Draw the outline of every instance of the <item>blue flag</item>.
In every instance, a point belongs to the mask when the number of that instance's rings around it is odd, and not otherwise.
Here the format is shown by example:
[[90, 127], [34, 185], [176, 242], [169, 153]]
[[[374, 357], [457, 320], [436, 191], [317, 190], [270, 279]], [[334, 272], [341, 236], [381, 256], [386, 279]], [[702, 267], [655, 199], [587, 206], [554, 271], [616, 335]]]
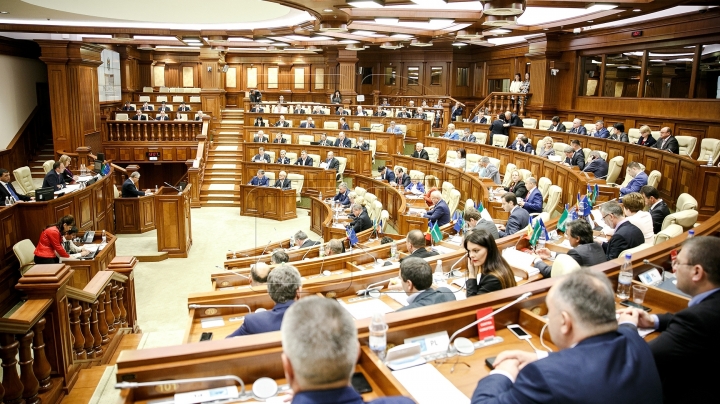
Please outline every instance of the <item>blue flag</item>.
[[546, 226], [544, 224], [544, 223], [541, 218], [538, 218], [543, 232], [544, 232], [545, 240], [547, 241], [551, 240], [550, 239]]
[[104, 176], [108, 175], [110, 172], [110, 164], [108, 163], [104, 163], [102, 166], [101, 170], [101, 174]]
[[582, 203], [581, 201], [581, 206], [583, 206], [583, 210], [584, 209], [582, 213], [583, 216], [588, 216], [590, 215], [592, 210], [592, 206], [589, 201], [587, 196], [586, 195], [583, 199]]
[[576, 208], [573, 208], [570, 213], [571, 220], [578, 220], [579, 217], [578, 212]]
[[464, 219], [461, 217], [459, 217], [455, 220], [454, 229], [456, 232], [460, 232], [463, 229], [464, 225]]
[[359, 240], [358, 239], [356, 234], [354, 230], [354, 228], [350, 228], [347, 232], [347, 236], [351, 246], [357, 244]]

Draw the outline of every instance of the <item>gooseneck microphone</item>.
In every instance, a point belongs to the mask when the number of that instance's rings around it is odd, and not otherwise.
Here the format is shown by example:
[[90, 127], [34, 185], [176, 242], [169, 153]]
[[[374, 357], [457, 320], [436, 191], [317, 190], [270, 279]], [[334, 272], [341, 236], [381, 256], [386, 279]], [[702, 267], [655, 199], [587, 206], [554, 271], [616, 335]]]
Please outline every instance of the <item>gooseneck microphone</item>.
[[645, 259], [644, 258], [643, 263], [657, 269], [661, 272], [661, 274], [666, 271], [664, 267], [657, 265], [651, 262], [647, 259]]
[[267, 250], [267, 249], [271, 243], [271, 240], [269, 240], [262, 252], [258, 257], [256, 264], [260, 262], [261, 257], [264, 255]]
[[452, 264], [448, 272], [447, 271], [448, 276], [451, 276], [456, 265], [463, 261], [464, 260], [468, 259], [468, 255], [467, 254], [463, 254], [459, 259]]
[[308, 251], [302, 256], [301, 260], [304, 260], [309, 252], [314, 248], [314, 247], [319, 246], [319, 248], [323, 248], [323, 244], [322, 243], [318, 243], [320, 244], [317, 244], [308, 248]]
[[179, 192], [182, 192], [182, 190], [172, 185], [167, 182], [164, 182], [164, 184], [174, 189]]

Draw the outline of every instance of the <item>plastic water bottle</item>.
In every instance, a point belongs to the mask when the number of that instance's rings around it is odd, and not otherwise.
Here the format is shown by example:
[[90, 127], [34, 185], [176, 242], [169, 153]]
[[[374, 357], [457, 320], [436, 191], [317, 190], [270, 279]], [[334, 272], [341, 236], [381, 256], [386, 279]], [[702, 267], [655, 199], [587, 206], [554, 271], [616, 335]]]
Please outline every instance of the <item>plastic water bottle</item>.
[[322, 202], [323, 198], [322, 192], [319, 192], [318, 198], [319, 198]]
[[391, 258], [394, 259], [397, 257], [397, 244], [398, 243], [395, 242], [391, 243], [390, 252]]
[[5, 206], [10, 206], [11, 202], [10, 203], [10, 199], [11, 198], [7, 197], [5, 199]]
[[384, 319], [384, 315], [380, 313], [377, 313], [373, 315], [369, 329], [369, 346], [372, 352], [376, 354], [381, 360], [385, 359], [385, 352], [387, 344], [387, 334], [388, 326]]
[[436, 283], [441, 283], [445, 281], [444, 276], [442, 264], [442, 260], [437, 259], [436, 263], [436, 267], [433, 276], [433, 281]]
[[545, 232], [541, 229], [540, 235], [538, 239], [537, 246], [538, 249], [543, 248], [545, 248], [546, 240], [545, 236]]
[[105, 230], [102, 230], [102, 242], [104, 245], [107, 241], [106, 233]]
[[689, 239], [694, 237], [695, 233], [696, 232], [692, 229], [688, 231], [688, 236], [687, 238]]
[[618, 285], [617, 296], [621, 299], [628, 299], [630, 296], [631, 284], [632, 286], [633, 272], [631, 258], [631, 254], [625, 254], [625, 261], [622, 266], [620, 272], [618, 279]]
[[155, 188], [155, 193], [157, 194], [159, 190], [158, 185], [156, 185]]
[[320, 241], [319, 253], [319, 257], [322, 258], [324, 257], [325, 251], [324, 241], [322, 238]]

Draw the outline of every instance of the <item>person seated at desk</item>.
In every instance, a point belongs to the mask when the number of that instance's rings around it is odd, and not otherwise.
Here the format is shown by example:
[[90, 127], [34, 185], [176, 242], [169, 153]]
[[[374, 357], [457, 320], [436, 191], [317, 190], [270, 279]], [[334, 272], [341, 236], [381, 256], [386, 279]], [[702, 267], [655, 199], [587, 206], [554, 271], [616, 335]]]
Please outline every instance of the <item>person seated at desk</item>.
[[488, 232], [481, 230], [474, 230], [466, 235], [463, 241], [463, 246], [468, 255], [468, 278], [466, 281], [466, 296], [469, 297], [480, 295], [507, 288], [517, 286], [513, 272], [506, 260], [502, 256], [493, 237]]
[[363, 109], [362, 110], [362, 106], [358, 105], [356, 108], [356, 112], [355, 115], [358, 116], [365, 116], [367, 115]]
[[282, 104], [283, 103], [279, 102], [277, 104], [272, 107], [272, 112], [275, 113], [283, 113], [287, 111], [287, 108], [282, 106]]
[[503, 195], [501, 203], [502, 209], [510, 214], [506, 225], [497, 225], [499, 232], [499, 236], [502, 238], [514, 234], [519, 231], [526, 228], [529, 223], [530, 217], [528, 211], [518, 206], [517, 198], [515, 194], [511, 192], [509, 192]]
[[322, 243], [319, 241], [314, 241], [308, 238], [307, 234], [302, 231], [298, 231], [293, 237], [295, 246], [298, 246], [298, 248], [305, 248], [317, 245]]
[[391, 121], [388, 128], [386, 132], [395, 134], [396, 135], [402, 135], [402, 129], [396, 125], [395, 121]]
[[350, 128], [348, 124], [347, 123], [346, 118], [342, 117], [341, 117], [339, 121], [339, 129], [342, 130], [350, 130]]
[[320, 115], [324, 114], [324, 112], [320, 106], [314, 106], [312, 112], [312, 114], [320, 114]]
[[333, 202], [338, 203], [343, 206], [346, 207], [350, 205], [349, 190], [348, 192], [347, 186], [344, 182], [339, 185], [338, 193], [332, 198]]
[[191, 111], [191, 107], [186, 105], [185, 102], [181, 102], [180, 107], [179, 105], [178, 111], [182, 112], [186, 112]]
[[537, 187], [537, 180], [533, 177], [529, 177], [526, 181], [526, 187], [528, 192], [524, 200], [520, 201], [518, 204], [530, 214], [538, 213], [542, 213], [543, 207], [543, 199], [542, 195], [540, 191]]
[[74, 216], [68, 215], [63, 217], [54, 225], [48, 226], [41, 234], [39, 238], [38, 243], [34, 251], [34, 264], [52, 264], [59, 263], [59, 257], [64, 258], [71, 258], [62, 246], [63, 239], [62, 235], [71, 229], [75, 224]]
[[135, 111], [135, 109], [132, 105], [131, 106], [129, 101], [126, 101], [124, 105], [121, 109], [123, 111]]
[[[593, 230], [589, 223], [583, 219], [566, 222], [565, 236], [572, 248], [566, 253], [572, 258], [582, 267], [589, 267], [607, 261], [606, 254], [600, 245], [593, 242]], [[533, 263], [535, 268], [539, 269], [544, 278], [549, 278], [551, 275], [551, 265], [546, 264], [542, 259], [550, 259], [553, 257], [549, 249], [545, 248], [539, 248], [535, 250], [537, 255]]]
[[335, 141], [334, 145], [335, 147], [346, 148], [351, 148], [351, 139], [347, 138], [344, 132], [339, 132], [338, 137]]
[[469, 128], [464, 128], [463, 130], [463, 134], [459, 139], [460, 141], [476, 143], [476, 136], [474, 136], [471, 132]]
[[283, 138], [281, 133], [277, 133], [272, 143], [286, 143], [286, 139]]
[[[549, 354], [544, 351], [529, 352], [521, 350], [503, 351], [495, 358], [494, 369], [490, 374], [479, 381], [471, 399], [471, 404], [492, 403], [519, 403], [542, 402], [631, 404], [636, 403], [662, 403], [663, 387], [651, 351], [634, 325], [617, 321], [615, 313], [615, 296], [613, 287], [605, 274], [587, 269], [580, 269], [561, 278], [551, 288], [545, 300], [548, 310], [548, 328], [553, 342], [561, 351]], [[671, 384], [676, 385], [678, 372], [674, 367]], [[688, 385], [677, 386], [685, 393], [689, 391]], [[684, 372], [693, 374], [692, 383], [696, 382], [695, 372]]]
[[519, 150], [518, 146], [520, 138], [524, 135], [521, 133], [517, 133], [516, 136], [515, 140], [506, 147], [508, 149], [514, 150], [518, 150], [519, 152]]
[[62, 162], [58, 161], [53, 164], [53, 168], [45, 176], [42, 184], [42, 188], [46, 188], [50, 187], [57, 191], [66, 187], [66, 183], [63, 174], [65, 167]]
[[599, 151], [591, 151], [589, 155], [589, 159], [588, 164], [581, 170], [584, 172], [593, 173], [596, 178], [601, 179], [606, 177], [608, 173], [609, 166], [607, 162], [602, 158]]
[[350, 209], [352, 214], [354, 218], [351, 223], [346, 227], [351, 228], [355, 231], [356, 235], [357, 234], [365, 230], [372, 228], [373, 222], [366, 211], [364, 210], [362, 205], [358, 204], [353, 204]]
[[640, 327], [654, 329], [662, 333], [648, 343], [661, 379], [664, 403], [697, 403], [714, 401], [717, 395], [714, 384], [717, 380], [713, 371], [679, 371], [679, 369], [704, 369], [710, 359], [718, 358], [720, 354], [717, 343], [717, 336], [720, 329], [720, 238], [709, 236], [698, 236], [684, 242], [681, 249], [671, 266], [676, 274], [677, 288], [691, 297], [688, 307], [676, 313], [654, 314], [630, 308], [618, 310], [620, 315], [618, 322], [636, 324]]
[[170, 112], [170, 108], [167, 106], [165, 101], [162, 101], [158, 111], [161, 112]]
[[430, 196], [431, 200], [434, 204], [432, 208], [425, 213], [424, 213], [422, 217], [427, 218], [429, 222], [435, 223], [440, 227], [445, 225], [450, 222], [450, 211], [448, 206], [446, 202], [442, 199], [442, 195], [440, 191], [434, 191]]
[[146, 121], [148, 120], [147, 116], [142, 113], [142, 111], [138, 110], [137, 110], [135, 115], [131, 118], [131, 120]]
[[407, 299], [408, 305], [401, 308], [395, 311], [402, 311], [450, 301], [455, 301], [456, 299], [452, 291], [444, 286], [436, 289], [432, 288], [433, 280], [433, 271], [429, 263], [421, 258], [413, 257], [409, 257], [400, 262], [399, 278], [402, 289], [407, 295]]
[[421, 195], [425, 192], [423, 183], [419, 181], [421, 180], [415, 179], [411, 179], [411, 183], [406, 187], [405, 188], [405, 192], [410, 193], [417, 195]]
[[463, 217], [464, 221], [468, 224], [470, 230], [481, 230], [485, 231], [491, 235], [495, 239], [500, 238], [497, 226], [491, 221], [484, 219], [479, 211], [473, 207], [474, 208], [466, 208]]
[[600, 212], [602, 215], [604, 223], [609, 227], [615, 231], [609, 241], [602, 237], [598, 237], [595, 241], [602, 245], [603, 249], [606, 253], [607, 260], [617, 259], [621, 252], [638, 246], [644, 243], [645, 239], [641, 230], [627, 219], [625, 218], [622, 206], [614, 201], [609, 201], [600, 205]]
[[62, 176], [66, 183], [73, 183], [78, 180], [78, 176], [73, 175], [72, 171], [68, 168], [72, 165], [72, 160], [68, 155], [63, 155], [57, 160], [64, 165], [65, 169], [62, 172]]
[[152, 111], [154, 110], [153, 106], [149, 105], [148, 102], [144, 102], [142, 108], [141, 106], [141, 111]]
[[540, 157], [548, 158], [555, 155], [554, 144], [554, 140], [551, 136], [546, 136], [542, 141], [538, 143], [538, 148], [535, 153]]
[[652, 147], [656, 144], [657, 140], [653, 138], [651, 128], [646, 125], [642, 125], [639, 129], [641, 135], [636, 144], [638, 145]]
[[379, 166], [378, 170], [380, 174], [380, 179], [389, 182], [387, 183], [391, 183], [395, 182], [395, 177], [396, 179], [394, 172], [386, 166]]
[[345, 252], [345, 249], [344, 245], [343, 240], [337, 239], [332, 239], [323, 247], [325, 252], [325, 256], [329, 256], [341, 254]]
[[573, 134], [577, 134], [585, 136], [587, 136], [587, 129], [582, 125], [582, 121], [580, 119], [576, 118], [575, 118], [572, 123], [572, 127], [568, 133]]
[[458, 134], [456, 130], [454, 124], [450, 123], [451, 124], [448, 124], [446, 132], [444, 133], [442, 137], [447, 139], [454, 140], [458, 140], [460, 137], [459, 132]]
[[175, 121], [182, 121], [187, 120], [183, 118], [183, 114], [180, 113], [182, 112], [178, 110], [175, 115], [174, 118]]
[[250, 102], [254, 104], [260, 104], [262, 101], [262, 95], [260, 91], [258, 90], [251, 90], [250, 92], [249, 99], [250, 97]]
[[34, 200], [34, 197], [30, 197], [26, 195], [20, 194], [16, 191], [12, 184], [11, 173], [6, 169], [0, 167], [0, 195], [3, 199], [0, 199], [0, 204], [5, 205], [6, 198], [12, 198], [14, 202], [25, 201], [25, 202], [29, 201]]
[[406, 110], [406, 107], [402, 107], [400, 112], [398, 112], [396, 116], [399, 118], [410, 118], [412, 117], [411, 113]]
[[123, 198], [127, 198], [145, 196], [146, 193], [138, 189], [137, 186], [140, 177], [140, 173], [138, 171], [134, 171], [123, 184], [121, 190], [121, 194]]
[[411, 157], [415, 158], [419, 158], [427, 160], [429, 160], [429, 156], [427, 151], [424, 150], [424, 146], [423, 143], [418, 142], [417, 144], [416, 142], [415, 150], [411, 156]]
[[563, 165], [570, 166], [577, 166], [581, 170], [583, 170], [585, 166], [585, 160], [584, 153], [581, 146], [579, 141], [574, 138], [571, 142], [570, 146], [565, 148], [566, 158]]
[[600, 120], [595, 123], [595, 128], [590, 135], [591, 135], [598, 138], [608, 138], [610, 134], [609, 133], [608, 128], [607, 130], [604, 126], [604, 121]]
[[305, 122], [301, 122], [300, 127], [301, 128], [316, 128], [315, 124], [312, 117], [310, 116], [308, 116]]
[[341, 105], [340, 107], [338, 107], [335, 114], [338, 115], [349, 115], [349, 112], [345, 110], [344, 109]]
[[205, 118], [204, 117], [203, 111], [199, 110], [194, 119], [194, 121], [201, 121]]
[[291, 182], [290, 180], [286, 178], [288, 174], [284, 171], [280, 171], [278, 175], [278, 179], [273, 186], [276, 188], [287, 189], [291, 189]]
[[381, 106], [378, 106], [376, 110], [373, 114], [374, 117], [385, 117], [387, 114], [382, 108]]
[[167, 116], [165, 111], [161, 111], [159, 115], [156, 118], [157, 121], [165, 121], [169, 120], [169, 116]]
[[653, 224], [653, 232], [656, 234], [660, 232], [664, 218], [670, 214], [668, 206], [660, 197], [659, 191], [654, 187], [646, 185], [640, 188], [640, 193], [643, 195], [645, 204], [652, 218]]
[[258, 130], [258, 131], [255, 136], [254, 134], [253, 141], [255, 143], [268, 143], [269, 141], [268, 137], [264, 135], [264, 133], [262, 130]]
[[458, 148], [456, 151], [456, 159], [450, 162], [446, 163], [448, 166], [456, 168], [462, 170], [460, 171], [465, 171], [466, 162], [466, 158], [467, 154], [465, 149], [463, 148]]
[[629, 163], [626, 169], [626, 173], [633, 179], [627, 184], [627, 186], [620, 189], [620, 197], [633, 192], [639, 192], [642, 187], [646, 185], [648, 181], [648, 177], [642, 169], [639, 163], [634, 161]]
[[672, 130], [668, 127], [663, 127], [660, 131], [660, 138], [655, 145], [658, 150], [668, 151], [674, 154], [679, 154], [679, 144], [676, 138], [672, 134]]
[[[654, 243], [655, 235], [653, 225], [653, 219], [650, 213], [643, 210], [645, 206], [645, 201], [643, 195], [637, 191], [624, 196], [622, 200], [622, 207], [626, 220], [635, 225], [642, 233], [644, 237], [644, 243], [652, 244]], [[614, 229], [606, 229], [602, 231], [606, 236], [610, 236], [614, 234]]]
[[334, 146], [334, 143], [331, 141], [327, 139], [327, 135], [326, 133], [322, 133], [320, 136], [320, 141], [319, 139], [318, 145], [323, 146]]
[[618, 122], [608, 129], [610, 134], [608, 138], [610, 140], [615, 140], [624, 142], [629, 144], [629, 137], [625, 131], [624, 123]]
[[358, 137], [358, 139], [354, 148], [354, 149], [358, 149], [364, 151], [369, 151], [370, 149], [370, 144], [365, 141], [363, 137]]
[[250, 286], [258, 286], [266, 284], [268, 280], [268, 276], [270, 272], [273, 268], [267, 264], [263, 262], [258, 262], [255, 264], [250, 265]]
[[261, 162], [270, 163], [271, 161], [270, 155], [267, 153], [265, 153], [264, 147], [260, 147], [257, 154], [251, 159], [251, 162]]
[[411, 257], [420, 258], [425, 258], [435, 256], [440, 254], [436, 251], [426, 249], [426, 241], [424, 233], [421, 230], [415, 229], [409, 232], [406, 237], [406, 244], [407, 250], [409, 255], [406, 257], [400, 260], [401, 264], [406, 259]]
[[408, 186], [410, 184], [411, 180], [409, 175], [405, 174], [403, 168], [399, 167], [395, 167], [395, 184], [404, 188]]
[[250, 112], [257, 113], [264, 113], [264, 109], [261, 104], [254, 104], [250, 111]]
[[528, 192], [524, 181], [521, 179], [519, 170], [513, 170], [511, 174], [511, 182], [508, 187], [504, 187], [504, 191], [513, 193], [519, 198], [525, 198]]
[[523, 152], [530, 154], [534, 154], [534, 149], [530, 143], [529, 144], [529, 140], [525, 135], [521, 135], [518, 139], [517, 148], [518, 151]]
[[320, 164], [320, 167], [323, 168], [330, 170], [335, 170], [337, 174], [339, 170], [340, 164], [339, 160], [334, 157], [334, 152], [330, 151], [327, 153], [327, 157], [324, 162]]
[[427, 120], [427, 115], [424, 111], [422, 107], [418, 107], [413, 117], [413, 118], [418, 119]]
[[290, 164], [290, 158], [286, 156], [286, 151], [281, 149], [280, 154], [275, 163], [278, 164]]
[[264, 170], [257, 170], [257, 175], [252, 178], [248, 185], [259, 186], [269, 186], [269, 178], [264, 176]]
[[496, 184], [500, 185], [501, 183], [499, 172], [496, 166], [492, 164], [488, 156], [484, 156], [478, 161], [479, 173], [479, 178], [488, 178], [492, 180]]
[[296, 114], [305, 114], [306, 112], [302, 105], [296, 105], [293, 109], [293, 113]]
[[279, 121], [275, 123], [274, 127], [290, 127], [289, 122], [285, 121], [285, 117], [282, 115], [280, 115]]
[[90, 252], [84, 248], [80, 248], [74, 244], [73, 239], [77, 237], [78, 229], [74, 225], [70, 230], [66, 231], [63, 235], [63, 247], [70, 257], [70, 258], [75, 259], [88, 255]]
[[487, 119], [484, 115], [484, 111], [485, 112], [483, 108], [481, 108], [470, 121], [472, 123], [481, 124], [485, 124], [487, 123]]
[[276, 265], [281, 264], [288, 263], [290, 260], [289, 256], [285, 251], [283, 248], [278, 248], [274, 250], [273, 251], [271, 257], [271, 263]]
[[[298, 301], [287, 311], [281, 327], [283, 352], [281, 356], [286, 381], [293, 391], [292, 402], [296, 404], [333, 403], [364, 404], [365, 402], [352, 386], [351, 381], [360, 352], [356, 322], [348, 311], [335, 301], [315, 296], [309, 296]], [[413, 404], [413, 400], [403, 397], [383, 397], [368, 402], [368, 404]]]
[[308, 153], [304, 150], [302, 150], [300, 156], [296, 162], [295, 165], [308, 166], [312, 166], [313, 164], [313, 159], [306, 154]]
[[280, 265], [272, 270], [267, 277], [267, 286], [268, 294], [275, 303], [274, 307], [270, 310], [246, 314], [244, 318], [243, 323], [239, 328], [225, 338], [230, 338], [247, 335], [276, 331], [280, 329], [283, 318], [288, 308], [298, 300], [301, 289], [301, 276], [297, 269], [290, 265]]
[[551, 121], [551, 126], [546, 130], [551, 131], [555, 131], [565, 133], [567, 130], [565, 126], [565, 125], [560, 122], [560, 118], [558, 116], [554, 116]]

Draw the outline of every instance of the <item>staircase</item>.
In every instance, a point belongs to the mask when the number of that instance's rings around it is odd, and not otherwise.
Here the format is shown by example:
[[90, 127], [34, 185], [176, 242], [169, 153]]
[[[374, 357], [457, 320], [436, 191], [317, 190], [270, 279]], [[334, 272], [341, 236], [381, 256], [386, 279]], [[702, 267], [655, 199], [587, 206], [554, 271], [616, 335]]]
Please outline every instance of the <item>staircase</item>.
[[200, 194], [201, 206], [213, 206], [240, 207], [240, 193], [238, 184], [243, 182], [240, 163], [243, 157], [243, 143], [241, 139], [244, 111], [240, 109], [227, 109], [221, 111], [221, 120], [217, 127], [211, 148], [208, 153], [208, 159], [205, 166], [205, 175]]
[[[43, 145], [39, 154], [35, 158], [28, 162], [31, 172], [33, 178], [43, 180], [45, 176], [45, 173], [43, 169], [43, 163], [48, 160], [55, 160], [53, 149], [53, 143], [51, 142]], [[74, 167], [70, 168], [73, 169]]]

